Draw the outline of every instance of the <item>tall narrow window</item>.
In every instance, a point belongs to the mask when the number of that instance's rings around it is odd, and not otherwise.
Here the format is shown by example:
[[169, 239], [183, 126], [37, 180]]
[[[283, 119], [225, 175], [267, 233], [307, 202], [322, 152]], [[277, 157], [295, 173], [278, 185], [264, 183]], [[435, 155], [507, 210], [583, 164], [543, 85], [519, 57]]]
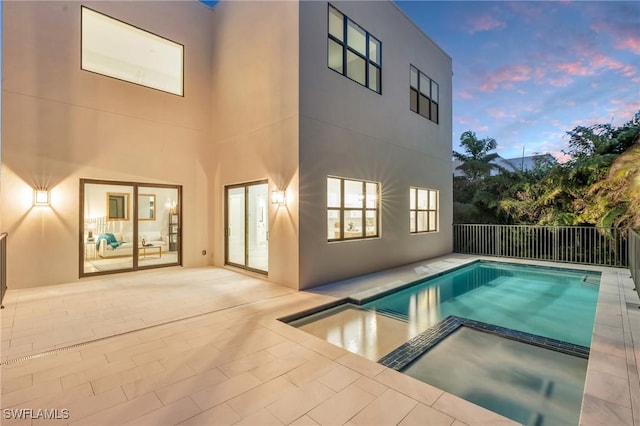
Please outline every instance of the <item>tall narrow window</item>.
[[436, 232], [438, 229], [438, 191], [436, 190], [411, 187], [410, 190], [410, 233]]
[[178, 95], [183, 96], [183, 46], [174, 42], [102, 14], [82, 6], [81, 31], [81, 69]]
[[379, 183], [333, 177], [328, 177], [327, 182], [327, 200], [328, 240], [332, 241], [371, 238], [379, 236]]
[[356, 23], [344, 15], [333, 6], [329, 5], [328, 18], [328, 66], [339, 73], [378, 93], [381, 93], [381, 42], [374, 37]]
[[410, 66], [410, 108], [411, 110], [436, 123], [439, 123], [439, 87], [437, 83], [413, 66]]

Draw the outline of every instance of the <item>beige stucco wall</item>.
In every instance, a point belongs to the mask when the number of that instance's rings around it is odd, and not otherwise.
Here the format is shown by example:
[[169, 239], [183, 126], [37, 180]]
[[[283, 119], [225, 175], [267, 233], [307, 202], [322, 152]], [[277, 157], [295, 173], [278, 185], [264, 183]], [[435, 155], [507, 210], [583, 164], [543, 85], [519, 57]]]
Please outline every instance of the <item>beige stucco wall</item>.
[[213, 264], [224, 265], [224, 187], [228, 185], [268, 179], [270, 191], [277, 187], [288, 189], [287, 207], [269, 204], [269, 280], [297, 289], [298, 279], [298, 89], [298, 2], [218, 2], [213, 12], [212, 113], [215, 173], [210, 178], [213, 235], [209, 239], [213, 248]]
[[[430, 40], [391, 2], [332, 2], [332, 4], [382, 42], [382, 96], [327, 68], [327, 2], [302, 2], [300, 8], [300, 216], [304, 218], [300, 231], [300, 288], [305, 288], [451, 252], [452, 248], [451, 99], [452, 64], [450, 58]], [[327, 243], [326, 206], [326, 179], [330, 175], [381, 182], [382, 197], [381, 216], [381, 237], [376, 239]], [[438, 189], [440, 193], [440, 229], [437, 233], [410, 235], [409, 230], [409, 186]], [[409, 110], [409, 67], [411, 63], [440, 84], [440, 123], [436, 124]]]
[[[185, 45], [185, 96], [181, 97], [80, 70], [80, 3], [75, 1], [63, 2], [3, 2], [2, 169], [0, 200], [3, 230], [8, 231], [8, 284], [11, 289], [73, 281], [78, 279], [79, 178], [84, 178], [177, 184], [183, 186], [183, 265], [188, 266], [206, 265], [209, 259], [201, 254], [201, 250], [210, 248], [207, 222], [209, 203], [207, 185], [210, 166], [210, 104], [212, 39], [211, 34], [211, 10], [194, 0], [174, 2], [87, 2], [83, 4], [103, 13]], [[51, 207], [32, 207], [32, 190], [33, 186], [46, 186], [52, 191]]]

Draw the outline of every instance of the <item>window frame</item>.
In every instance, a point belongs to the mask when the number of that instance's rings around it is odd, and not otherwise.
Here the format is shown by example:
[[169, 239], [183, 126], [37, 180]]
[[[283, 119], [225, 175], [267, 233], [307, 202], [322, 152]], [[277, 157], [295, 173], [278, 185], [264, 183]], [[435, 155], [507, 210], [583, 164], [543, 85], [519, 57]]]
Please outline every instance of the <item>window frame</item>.
[[[378, 94], [382, 95], [382, 42], [356, 22], [348, 17], [332, 4], [328, 3], [327, 18], [327, 67], [333, 71], [361, 85]], [[347, 59], [349, 53], [364, 61], [364, 75], [365, 79], [364, 84], [349, 75], [349, 69]], [[349, 24], [352, 24], [352, 28], [361, 29], [364, 33], [364, 45], [365, 53], [363, 54], [353, 46], [349, 44]], [[329, 57], [331, 42], [336, 43], [342, 50], [342, 63], [341, 70], [331, 67]], [[342, 40], [331, 33], [331, 11], [332, 9], [342, 17]], [[372, 59], [372, 43], [376, 46], [375, 53], [377, 59]], [[375, 85], [371, 82], [373, 73], [375, 78]], [[377, 69], [377, 73], [373, 71]]]
[[[439, 125], [439, 103], [439, 84], [410, 63], [410, 110]], [[421, 95], [424, 95], [427, 101], [426, 107], [427, 111], [423, 111], [420, 107]], [[424, 91], [420, 84], [424, 77], [425, 83], [429, 86], [427, 91]], [[412, 79], [412, 74], [415, 69], [417, 78], [416, 79], [417, 86], [414, 86]], [[416, 108], [413, 107], [414, 101], [414, 97], [416, 98], [415, 102]], [[434, 84], [435, 86], [435, 97], [433, 92]]]
[[[410, 224], [409, 229], [410, 234], [416, 234], [435, 233], [439, 232], [439, 190], [434, 189], [410, 186], [409, 216]], [[426, 193], [427, 204], [427, 208], [419, 208], [419, 193], [422, 191]], [[420, 212], [426, 214], [425, 230], [420, 230], [418, 227], [419, 222], [418, 218]], [[435, 225], [432, 230], [430, 223], [430, 213], [434, 213], [435, 217]], [[430, 201], [432, 192], [435, 196], [435, 208], [432, 208]], [[414, 206], [411, 202], [411, 196], [413, 192]]]
[[[81, 5], [80, 18], [80, 66], [81, 70], [125, 82], [181, 97], [184, 97], [185, 67], [185, 46], [175, 41], [129, 23], [86, 6]], [[136, 32], [141, 32], [174, 45], [180, 49], [180, 77], [179, 82], [180, 86], [179, 90], [173, 91], [166, 87], [165, 88], [159, 87], [130, 79], [116, 72], [110, 74], [96, 69], [92, 69], [91, 64], [85, 64], [84, 56], [85, 44], [84, 30], [85, 20], [84, 21], [85, 10], [89, 12], [128, 27]]]
[[[359, 179], [338, 177], [329, 175], [327, 178], [327, 196], [329, 189], [329, 179], [334, 179], [339, 181], [340, 189], [340, 194], [339, 207], [330, 206], [328, 196], [326, 201], [327, 239], [328, 242], [361, 240], [368, 239], [379, 238], [381, 233], [380, 225], [381, 221], [380, 214], [380, 204], [381, 186], [380, 182], [371, 181]], [[356, 212], [360, 210], [362, 221], [362, 232], [360, 236], [345, 236], [345, 212]], [[361, 207], [349, 207], [345, 206], [345, 182], [355, 182], [360, 183], [362, 187], [360, 195], [362, 203]], [[338, 235], [333, 238], [329, 237], [330, 232], [328, 227], [330, 216], [330, 212], [338, 212], [338, 218], [339, 228]], [[375, 212], [375, 233], [372, 235], [367, 235], [367, 212]], [[368, 207], [368, 200], [367, 185], [375, 185], [374, 202], [374, 207]]]

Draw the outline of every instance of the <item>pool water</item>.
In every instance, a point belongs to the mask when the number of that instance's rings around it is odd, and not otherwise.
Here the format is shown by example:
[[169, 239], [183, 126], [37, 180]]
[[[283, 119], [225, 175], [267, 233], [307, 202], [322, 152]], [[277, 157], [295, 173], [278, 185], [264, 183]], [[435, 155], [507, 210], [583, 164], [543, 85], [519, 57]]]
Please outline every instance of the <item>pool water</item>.
[[363, 308], [406, 321], [420, 331], [429, 328], [450, 315], [466, 318], [584, 346], [590, 346], [599, 286], [600, 273], [480, 261], [365, 304]]
[[535, 346], [465, 327], [461, 327], [404, 369], [403, 373], [447, 391], [469, 401], [503, 415], [525, 425], [537, 426], [578, 424], [587, 365], [586, 359]]

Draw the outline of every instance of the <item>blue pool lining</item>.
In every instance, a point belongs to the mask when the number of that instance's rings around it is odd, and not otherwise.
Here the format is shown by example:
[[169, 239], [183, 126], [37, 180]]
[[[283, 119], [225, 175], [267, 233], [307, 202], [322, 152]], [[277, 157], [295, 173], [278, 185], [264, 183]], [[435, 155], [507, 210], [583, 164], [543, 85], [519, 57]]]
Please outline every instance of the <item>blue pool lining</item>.
[[537, 335], [451, 315], [436, 324], [413, 338], [378, 360], [378, 363], [395, 370], [401, 371], [419, 357], [434, 347], [459, 328], [465, 326], [479, 331], [493, 334], [506, 338], [575, 356], [588, 359], [590, 348], [579, 345]]

